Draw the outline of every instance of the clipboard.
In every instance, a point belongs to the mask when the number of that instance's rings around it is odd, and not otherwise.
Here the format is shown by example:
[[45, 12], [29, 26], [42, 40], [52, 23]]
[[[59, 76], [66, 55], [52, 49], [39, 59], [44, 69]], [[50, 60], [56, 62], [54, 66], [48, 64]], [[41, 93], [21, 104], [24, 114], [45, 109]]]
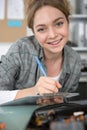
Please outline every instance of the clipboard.
[[[16, 100], [1, 104], [0, 106], [8, 106], [23, 105], [46, 105], [58, 103], [62, 103], [67, 101], [67, 99], [78, 96], [80, 94], [78, 93], [72, 93], [62, 92], [58, 92], [60, 93], [50, 94], [45, 94], [33, 96], [23, 97], [25, 98], [16, 99]], [[57, 101], [55, 101], [56, 98]]]

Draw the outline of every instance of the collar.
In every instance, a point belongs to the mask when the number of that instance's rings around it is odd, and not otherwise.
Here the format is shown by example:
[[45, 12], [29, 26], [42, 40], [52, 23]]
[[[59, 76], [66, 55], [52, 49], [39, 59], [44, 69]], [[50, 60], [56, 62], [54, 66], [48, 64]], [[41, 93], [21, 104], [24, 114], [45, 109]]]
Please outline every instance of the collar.
[[63, 87], [66, 81], [67, 81], [69, 77], [71, 72], [70, 68], [69, 59], [69, 55], [67, 46], [65, 46], [63, 52], [64, 59], [63, 66], [62, 73], [60, 77], [59, 82], [60, 82]]

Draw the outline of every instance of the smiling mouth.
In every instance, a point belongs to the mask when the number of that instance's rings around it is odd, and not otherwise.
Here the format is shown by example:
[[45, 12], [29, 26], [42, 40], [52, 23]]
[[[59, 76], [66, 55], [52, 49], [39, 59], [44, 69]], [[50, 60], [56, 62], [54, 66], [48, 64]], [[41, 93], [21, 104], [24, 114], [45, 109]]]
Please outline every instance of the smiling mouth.
[[60, 43], [62, 39], [62, 38], [56, 41], [48, 42], [48, 44], [52, 45], [56, 45]]

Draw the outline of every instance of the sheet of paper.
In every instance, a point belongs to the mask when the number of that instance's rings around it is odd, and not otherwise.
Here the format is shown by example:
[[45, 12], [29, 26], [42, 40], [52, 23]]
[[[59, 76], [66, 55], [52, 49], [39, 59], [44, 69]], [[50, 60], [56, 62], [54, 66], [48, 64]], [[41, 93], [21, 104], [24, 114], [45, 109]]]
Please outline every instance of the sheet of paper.
[[24, 19], [24, 0], [7, 0], [7, 18], [10, 19]]
[[2, 21], [5, 17], [5, 0], [0, 0], [0, 18]]

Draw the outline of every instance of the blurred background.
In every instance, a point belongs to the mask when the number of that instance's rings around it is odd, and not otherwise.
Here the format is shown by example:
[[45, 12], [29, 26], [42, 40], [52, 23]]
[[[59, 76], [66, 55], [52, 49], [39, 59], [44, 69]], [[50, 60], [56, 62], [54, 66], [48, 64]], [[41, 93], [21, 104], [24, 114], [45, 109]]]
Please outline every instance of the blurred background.
[[[22, 37], [27, 36], [33, 35], [32, 31], [28, 28], [27, 27], [24, 11], [24, 1], [26, 2], [27, 0], [0, 0], [0, 59], [2, 54], [3, 55], [6, 54], [7, 51], [12, 44], [18, 39]], [[82, 61], [82, 70], [81, 77], [79, 82], [79, 86], [77, 92], [81, 93], [80, 94], [80, 98], [82, 99], [86, 99], [87, 97], [87, 0], [70, 0], [72, 5], [72, 14], [70, 17], [70, 32], [68, 44], [70, 46], [80, 54]]]

